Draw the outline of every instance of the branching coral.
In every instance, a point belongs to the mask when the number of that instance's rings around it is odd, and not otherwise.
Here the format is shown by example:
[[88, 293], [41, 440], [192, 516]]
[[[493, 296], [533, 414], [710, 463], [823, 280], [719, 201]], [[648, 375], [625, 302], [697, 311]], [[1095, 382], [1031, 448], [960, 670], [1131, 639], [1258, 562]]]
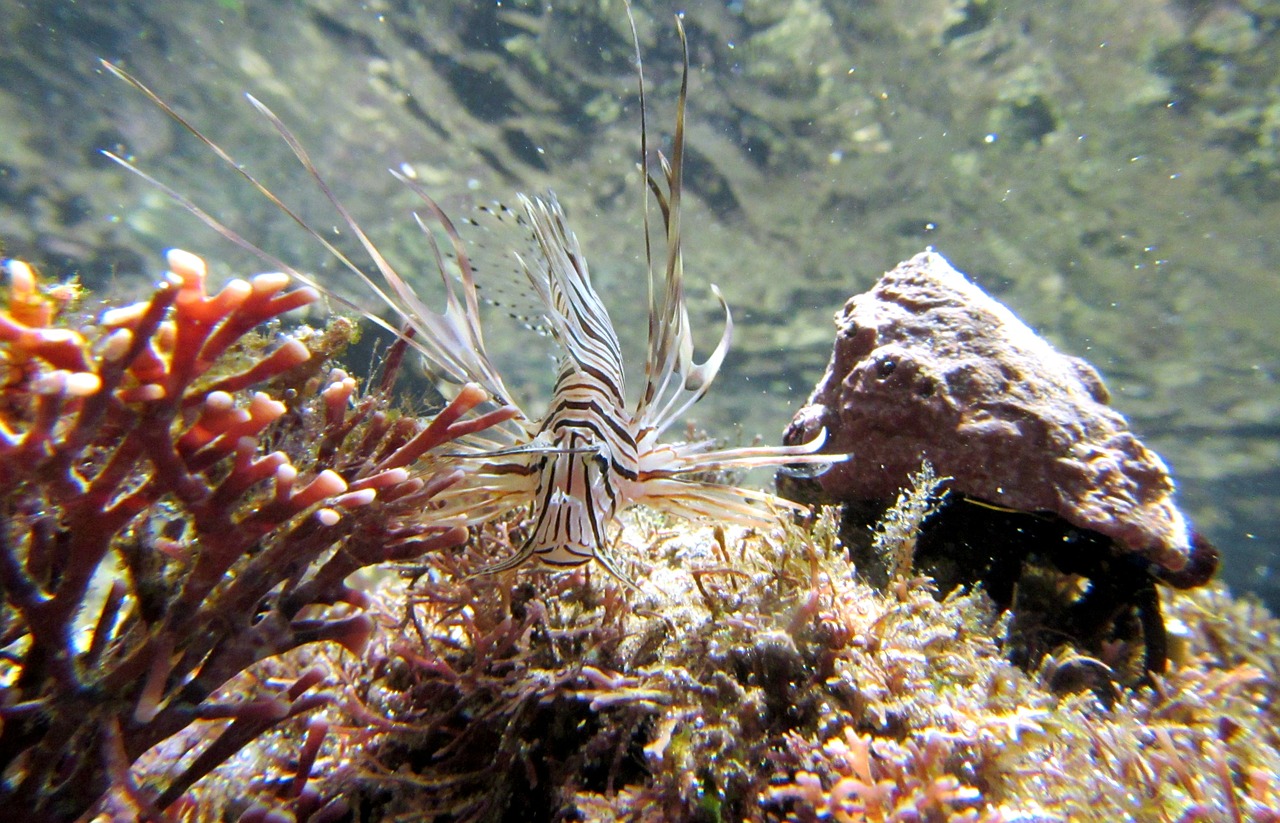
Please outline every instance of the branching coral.
[[[422, 516], [434, 497], [461, 477], [445, 457], [413, 464], [434, 448], [505, 418], [507, 410], [468, 415], [486, 396], [468, 386], [429, 423], [389, 414], [387, 397], [398, 356], [384, 374], [381, 390], [356, 398], [356, 381], [337, 369], [326, 378], [301, 338], [287, 335], [272, 350], [256, 327], [318, 298], [312, 289], [289, 289], [287, 276], [266, 274], [207, 293], [203, 260], [184, 252], [169, 253], [170, 273], [146, 301], [109, 311], [83, 333], [65, 327], [58, 301], [41, 290], [28, 266], [9, 261], [9, 303], [0, 316], [0, 504], [5, 508], [0, 538], [0, 805], [30, 821], [67, 820], [91, 810], [109, 789], [134, 814], [154, 819], [194, 782], [273, 725], [322, 705], [321, 670], [305, 670], [251, 698], [221, 687], [257, 662], [305, 645], [329, 640], [358, 653], [373, 629], [364, 596], [343, 582], [356, 569], [459, 544], [466, 529]], [[185, 768], [158, 785], [136, 785], [128, 769], [144, 752], [202, 719], [223, 721]]]
[[[772, 788], [768, 796], [772, 803], [795, 801], [798, 819], [820, 820], [831, 819], [844, 823], [859, 821], [917, 821], [923, 818], [961, 821], [1000, 820], [994, 810], [983, 812], [971, 807], [981, 801], [983, 793], [973, 786], [966, 786], [952, 773], [948, 763], [959, 748], [951, 737], [932, 730], [904, 744], [889, 740], [876, 740], [869, 734], [858, 735], [846, 727], [843, 736], [830, 739], [808, 756], [815, 771], [798, 771], [793, 782]], [[792, 743], [793, 751], [802, 751], [810, 745], [800, 738]]]

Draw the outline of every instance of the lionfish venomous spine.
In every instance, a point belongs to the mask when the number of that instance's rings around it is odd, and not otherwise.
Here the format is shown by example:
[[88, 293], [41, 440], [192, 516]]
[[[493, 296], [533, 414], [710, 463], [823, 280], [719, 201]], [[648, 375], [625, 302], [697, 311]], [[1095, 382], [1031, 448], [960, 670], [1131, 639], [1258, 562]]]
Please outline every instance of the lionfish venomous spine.
[[[554, 567], [574, 567], [596, 559], [615, 577], [630, 582], [608, 557], [609, 529], [621, 510], [640, 503], [682, 515], [756, 527], [769, 526], [780, 513], [800, 507], [769, 493], [703, 479], [713, 473], [760, 466], [827, 463], [839, 457], [816, 454], [825, 436], [803, 445], [715, 449], [710, 441], [663, 442], [660, 436], [708, 391], [731, 344], [732, 318], [723, 296], [711, 286], [724, 312], [724, 327], [717, 345], [703, 362], [696, 362], [684, 290], [680, 221], [685, 108], [688, 85], [688, 52], [685, 31], [676, 17], [684, 58], [670, 158], [657, 153], [664, 186], [650, 172], [640, 48], [632, 20], [639, 80], [646, 261], [648, 273], [648, 346], [643, 387], [633, 408], [628, 407], [620, 345], [606, 307], [592, 285], [587, 262], [556, 198], [518, 196], [519, 212], [504, 211], [527, 230], [531, 241], [525, 254], [511, 252], [531, 289], [538, 323], [549, 331], [559, 348], [557, 375], [548, 409], [537, 418], [520, 410], [502, 427], [443, 456], [457, 460], [467, 479], [449, 492], [445, 508], [433, 516], [457, 516], [474, 525], [516, 509], [527, 508], [532, 528], [517, 553], [483, 571], [500, 572], [535, 558]], [[105, 67], [145, 94], [327, 249], [395, 313], [407, 332], [357, 308], [367, 319], [406, 338], [439, 372], [454, 382], [479, 384], [497, 404], [515, 405], [484, 347], [475, 274], [465, 243], [448, 216], [416, 181], [396, 170], [391, 171], [422, 200], [426, 216], [413, 215], [431, 247], [446, 295], [443, 313], [430, 309], [385, 258], [321, 176], [301, 144], [277, 116], [251, 95], [246, 97], [284, 139], [377, 268], [382, 286], [287, 206], [232, 157], [125, 70], [103, 61]], [[299, 280], [329, 293], [323, 286], [250, 241], [170, 187], [108, 151], [107, 156], [154, 184], [220, 234]], [[649, 213], [651, 193], [661, 214], [665, 251], [661, 281], [656, 275]], [[436, 231], [446, 237], [454, 266], [451, 274]]]

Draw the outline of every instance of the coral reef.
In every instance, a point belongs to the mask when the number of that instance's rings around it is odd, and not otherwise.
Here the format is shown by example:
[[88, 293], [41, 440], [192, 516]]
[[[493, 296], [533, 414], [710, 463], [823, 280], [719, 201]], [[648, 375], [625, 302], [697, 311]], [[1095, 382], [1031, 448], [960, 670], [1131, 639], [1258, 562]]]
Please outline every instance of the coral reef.
[[[643, 595], [598, 570], [475, 575], [522, 543], [530, 525], [518, 518], [486, 524], [461, 548], [462, 531], [430, 519], [431, 498], [453, 479], [447, 444], [508, 412], [467, 413], [479, 398], [467, 390], [428, 422], [392, 412], [388, 395], [402, 350], [396, 348], [368, 389], [323, 361], [351, 335], [348, 327], [263, 333], [260, 323], [313, 299], [272, 274], [207, 295], [198, 261], [177, 254], [172, 275], [146, 302], [73, 324], [74, 288], [39, 288], [27, 268], [10, 262], [9, 302], [0, 320], [5, 381], [0, 699], [3, 804], [32, 820], [97, 819], [286, 821], [393, 820], [879, 821], [1280, 820], [1280, 622], [1218, 587], [1159, 592], [1169, 623], [1169, 670], [1128, 691], [1089, 676], [1097, 666], [1064, 650], [1022, 670], [1007, 659], [1016, 626], [980, 589], [942, 593], [911, 568], [922, 526], [939, 505], [939, 476], [921, 469], [875, 530], [877, 549], [900, 569], [883, 591], [866, 583], [850, 561], [834, 510], [765, 533], [673, 522], [639, 509], [627, 517], [615, 551]], [[399, 559], [401, 575], [350, 572]]]
[[[233, 539], [197, 528], [183, 499], [167, 494], [117, 532], [80, 597], [60, 600], [66, 655], [42, 660], [7, 581], [0, 581], [0, 805], [39, 820], [25, 803], [83, 803], [104, 778], [116, 787], [102, 815], [139, 816], [241, 746], [168, 809], [173, 818], [269, 820], [339, 815], [344, 791], [358, 820], [469, 819], [1191, 821], [1279, 820], [1280, 623], [1214, 584], [1185, 592], [1153, 587], [1146, 570], [1111, 565], [1111, 542], [1040, 518], [946, 498], [927, 525], [960, 518], [965, 551], [912, 532], [933, 507], [918, 491], [863, 534], [895, 566], [878, 591], [857, 545], [836, 546], [833, 523], [768, 535], [687, 531], [638, 518], [622, 547], [646, 567], [627, 571], [652, 597], [640, 602], [582, 575], [465, 580], [467, 574], [511, 552], [522, 524], [495, 524], [462, 556], [430, 551], [415, 580], [370, 579], [336, 605], [315, 604], [285, 618], [279, 596], [309, 576], [251, 562], [339, 515], [328, 533], [362, 546], [360, 528], [403, 530], [420, 521], [384, 494], [351, 510], [326, 497], [255, 538], [209, 597], [253, 571], [283, 584], [231, 622], [203, 607], [189, 635], [173, 635], [172, 678], [158, 653], [117, 693], [90, 692], [84, 667], [117, 665], [183, 616], [158, 616], [203, 546]], [[693, 52], [697, 128], [689, 134], [689, 266], [744, 307], [721, 405], [700, 408], [702, 428], [775, 431], [831, 351], [825, 317], [858, 272], [877, 272], [928, 242], [943, 248], [1041, 331], [1101, 363], [1134, 426], [1178, 469], [1186, 510], [1217, 535], [1246, 535], [1225, 571], [1280, 603], [1274, 564], [1280, 391], [1273, 235], [1279, 212], [1278, 4], [1099, 0], [1076, 4], [977, 1], [695, 0], [682, 4]], [[97, 57], [121, 58], [222, 133], [283, 170], [292, 158], [244, 133], [250, 121], [227, 108], [252, 88], [300, 127], [321, 168], [373, 168], [406, 160], [443, 195], [542, 188], [549, 168], [589, 247], [612, 299], [643, 301], [610, 273], [643, 254], [633, 217], [633, 51], [616, 1], [352, 4], [329, 0], [283, 5], [181, 0], [171, 3], [12, 4], [10, 49], [0, 60], [0, 232], [9, 248], [100, 284], [145, 276], [150, 248], [190, 228], [152, 191], [98, 167], [104, 146], [186, 174], [217, 214], [238, 214], [260, 244], [290, 256], [292, 224], [236, 181], [221, 190], [173, 129], [97, 76]], [[258, 434], [255, 460], [279, 449], [303, 479], [346, 470], [336, 464], [407, 434], [379, 391], [358, 396], [345, 375], [321, 376], [322, 341], [306, 339], [313, 358], [258, 385], [223, 390], [251, 420], [254, 388], [287, 409]], [[99, 395], [110, 334], [91, 322], [76, 337], [35, 334], [47, 320], [17, 320], [32, 288], [5, 313], [3, 439], [60, 444]], [[260, 608], [270, 627], [325, 619], [372, 632], [363, 655], [315, 642], [253, 665], [202, 700], [203, 713], [134, 761], [94, 742], [162, 731], [134, 717], [146, 682], [160, 682], [157, 718], [197, 717], [181, 690], [217, 680], [178, 648], [246, 635]], [[5, 492], [4, 552], [42, 587], [64, 580], [69, 520], [35, 467], [52, 458], [37, 448], [0, 461], [24, 480]], [[1142, 627], [1110, 611], [1135, 589], [1167, 624], [1167, 671], [1126, 677]], [[676, 43], [653, 36], [671, 7], [641, 2], [639, 22], [654, 94], [675, 83]], [[406, 195], [388, 176], [369, 174], [350, 186], [353, 211], [400, 222]], [[1024, 570], [1016, 585], [939, 592], [954, 572], [1013, 556]], [[110, 461], [146, 397], [107, 410], [123, 427], [80, 445], [89, 472]], [[222, 443], [186, 473], [215, 491], [245, 465]], [[269, 338], [248, 333], [248, 355], [225, 357], [186, 392], [251, 367]], [[1057, 543], [1091, 562], [1075, 573], [1027, 557], [1025, 546]], [[235, 522], [274, 500], [271, 478], [228, 496]], [[1054, 639], [1102, 620], [1082, 655]], [[53, 777], [50, 792], [14, 796], [34, 767]], [[388, 251], [412, 266], [423, 244], [409, 232]], [[195, 407], [171, 415], [171, 432], [190, 431]], [[79, 710], [86, 732], [68, 738], [64, 719]], [[120, 479], [112, 506], [145, 488]], [[447, 468], [428, 461], [422, 479], [447, 478]], [[1036, 612], [1055, 597], [1079, 609]], [[412, 541], [457, 538], [430, 527]], [[318, 548], [311, 569], [343, 555]]]
[[[172, 250], [167, 276], [144, 301], [107, 311], [78, 329], [68, 306], [75, 288], [41, 289], [28, 265], [8, 261], [8, 301], [0, 317], [0, 506], [0, 806], [32, 823], [74, 819], [103, 803], [116, 814], [155, 819], [197, 780], [271, 727], [325, 704], [322, 668], [299, 669], [272, 686], [223, 690], [230, 681], [265, 659], [312, 644], [332, 642], [357, 655], [373, 631], [364, 596], [344, 583], [357, 569], [459, 544], [466, 529], [421, 515], [460, 475], [443, 460], [414, 462], [432, 449], [505, 418], [507, 410], [468, 415], [486, 396], [476, 387], [466, 387], [428, 423], [390, 413], [388, 393], [402, 349], [394, 349], [379, 388], [356, 397], [357, 381], [339, 370], [322, 373], [328, 351], [345, 344], [353, 326], [338, 324], [331, 333], [277, 332], [278, 344], [257, 328], [317, 299], [313, 289], [290, 289], [285, 275], [266, 274], [207, 293], [203, 260]], [[129, 769], [146, 751], [202, 722], [198, 748], [164, 779], [138, 784]], [[304, 748], [304, 763], [325, 736], [318, 730]]]

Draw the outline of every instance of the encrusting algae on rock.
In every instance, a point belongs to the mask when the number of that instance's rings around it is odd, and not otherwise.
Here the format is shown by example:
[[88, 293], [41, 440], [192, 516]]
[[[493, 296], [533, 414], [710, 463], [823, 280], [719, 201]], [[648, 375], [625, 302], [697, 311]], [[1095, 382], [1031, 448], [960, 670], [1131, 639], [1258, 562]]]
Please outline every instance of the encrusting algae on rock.
[[830, 449], [851, 455], [817, 478], [780, 472], [779, 485], [795, 499], [845, 505], [845, 535], [864, 574], [878, 578], [876, 553], [864, 550], [873, 524], [924, 460], [946, 478], [947, 499], [922, 533], [914, 559], [943, 590], [980, 583], [999, 607], [1013, 611], [1017, 623], [1010, 656], [1029, 666], [1069, 645], [1094, 657], [1076, 663], [1128, 684], [1164, 667], [1168, 649], [1156, 584], [1187, 588], [1204, 585], [1217, 569], [1217, 549], [1194, 531], [1175, 502], [1175, 481], [1161, 457], [1143, 444], [1113, 407], [1098, 371], [1082, 359], [1062, 354], [935, 252], [927, 250], [887, 272], [869, 291], [851, 298], [836, 318], [837, 337], [826, 373], [787, 430], [786, 441], [803, 443], [815, 430], [830, 432]]
[[1137, 438], [1122, 415], [1110, 406], [1110, 396], [1097, 371], [1084, 360], [1061, 353], [934, 251], [924, 252], [888, 271], [870, 290], [851, 299], [839, 315], [836, 348], [826, 374], [790, 427], [787, 438], [802, 443], [810, 431], [832, 432], [831, 448], [857, 450], [816, 481], [834, 499], [891, 499], [923, 457], [931, 460], [956, 492], [1013, 510], [1051, 512], [1077, 527], [1100, 533], [1151, 564], [1157, 574], [1192, 585], [1204, 582], [1214, 571], [1216, 558], [1202, 560], [1190, 526], [1174, 501], [1174, 482], [1164, 461]]

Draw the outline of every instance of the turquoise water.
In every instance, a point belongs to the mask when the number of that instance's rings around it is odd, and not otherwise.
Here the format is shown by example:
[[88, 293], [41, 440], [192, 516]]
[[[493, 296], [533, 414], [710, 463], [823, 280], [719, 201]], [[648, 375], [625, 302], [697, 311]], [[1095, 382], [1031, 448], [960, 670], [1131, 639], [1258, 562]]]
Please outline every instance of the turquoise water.
[[[736, 314], [736, 343], [713, 394], [695, 410], [692, 422], [723, 438], [773, 441], [821, 374], [830, 350], [833, 312], [897, 262], [931, 244], [1058, 346], [1097, 365], [1138, 433], [1173, 465], [1189, 516], [1223, 549], [1226, 579], [1280, 603], [1280, 584], [1269, 569], [1278, 548], [1280, 404], [1276, 259], [1280, 233], [1279, 13], [1261, 4], [1094, 3], [743, 2], [638, 3], [653, 145], [668, 145], [679, 74], [679, 46], [670, 15], [682, 8], [691, 51], [685, 250], [693, 309], [712, 345], [719, 327], [707, 284], [718, 283]], [[431, 271], [409, 214], [414, 200], [384, 169], [405, 164], [456, 215], [480, 202], [553, 187], [572, 218], [629, 355], [643, 350], [642, 286], [638, 113], [629, 29], [619, 0], [542, 3], [386, 3], [362, 7], [340, 2], [19, 3], [1, 0], [7, 45], [0, 60], [0, 236], [6, 251], [55, 272], [77, 271], [96, 291], [126, 290], [158, 275], [159, 250], [176, 245], [200, 252], [227, 276], [263, 268], [142, 183], [100, 157], [98, 148], [120, 148], [269, 250], [336, 283], [340, 275], [320, 249], [139, 95], [98, 69], [98, 57], [120, 61], [269, 182], [319, 228], [336, 221], [283, 145], [240, 95], [251, 90], [290, 124], [360, 221], [407, 270]], [[506, 353], [512, 387], [534, 396], [552, 380], [544, 359], [514, 330], [494, 345]]]

